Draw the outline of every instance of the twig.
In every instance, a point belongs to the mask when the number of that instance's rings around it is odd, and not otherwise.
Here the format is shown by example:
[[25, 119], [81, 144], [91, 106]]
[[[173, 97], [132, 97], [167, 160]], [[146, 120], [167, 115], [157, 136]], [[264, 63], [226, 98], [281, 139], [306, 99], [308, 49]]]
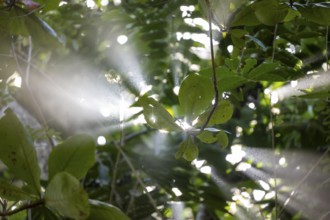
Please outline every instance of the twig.
[[[271, 142], [273, 153], [274, 153], [274, 157], [276, 156], [275, 142], [274, 124], [272, 110], [271, 96], [272, 96], [270, 92], [269, 109], [270, 120], [271, 128]], [[277, 181], [277, 168], [276, 157], [275, 159], [275, 164], [273, 173], [274, 175], [274, 183], [275, 201], [275, 220], [277, 220], [279, 215], [278, 214], [278, 198]]]
[[134, 166], [127, 155], [124, 152], [120, 146], [115, 142], [114, 143], [115, 147], [116, 147], [123, 157], [123, 158], [126, 162], [132, 171], [135, 175], [136, 178], [138, 182], [142, 187], [145, 191], [148, 198], [150, 202], [154, 208], [157, 214], [161, 217], [162, 217], [162, 215], [158, 209], [157, 206], [157, 204], [148, 191], [147, 192], [146, 186], [143, 182]]
[[38, 206], [44, 204], [44, 200], [39, 200], [33, 203], [31, 203], [25, 204], [21, 206], [16, 209], [8, 211], [4, 211], [0, 213], [0, 216], [3, 217], [10, 216], [27, 209], [33, 208]]
[[[295, 192], [302, 184], [310, 175], [320, 163], [328, 153], [330, 149], [330, 148], [326, 148], [328, 149], [323, 153], [319, 159], [311, 168], [306, 174], [296, 185], [293, 189], [292, 192]], [[291, 193], [289, 197], [288, 197], [284, 203], [284, 204], [279, 213], [280, 214], [281, 214], [290, 201], [292, 196], [293, 196], [293, 193]]]
[[214, 54], [213, 42], [212, 25], [212, 13], [209, 0], [206, 0], [206, 2], [208, 13], [209, 32], [210, 36], [210, 45], [211, 53], [212, 69], [213, 73], [212, 78], [213, 86], [215, 95], [214, 98], [215, 99], [214, 102], [213, 106], [208, 116], [206, 121], [202, 127], [200, 131], [202, 133], [208, 124], [218, 105], [219, 99], [219, 94], [217, 82], [216, 71], [215, 61]]
[[276, 24], [274, 28], [274, 35], [272, 45], [273, 49], [272, 47], [273, 51], [272, 52], [272, 57], [271, 62], [273, 62], [275, 57], [275, 46], [277, 34], [278, 26], [278, 24]]
[[[47, 134], [48, 126], [46, 120], [38, 102], [35, 97], [31, 89], [27, 80], [26, 80], [29, 76], [30, 66], [31, 68], [32, 52], [32, 41], [30, 35], [29, 38], [29, 47], [29, 51], [27, 61], [27, 67], [28, 68], [25, 70], [29, 72], [25, 72], [25, 76], [22, 81], [26, 87], [29, 94], [31, 98], [33, 103], [37, 110], [42, 123], [43, 129], [46, 136], [51, 147], [54, 149], [55, 145], [51, 137]], [[22, 74], [24, 74], [20, 66], [14, 45], [12, 44], [12, 50], [13, 54], [16, 64], [18, 71]]]
[[326, 60], [326, 71], [330, 70], [329, 69], [329, 61], [328, 52], [328, 48], [329, 40], [328, 42], [329, 30], [329, 26], [327, 26], [326, 29], [326, 33], [325, 40], [326, 44], [325, 46], [326, 52], [325, 56]]

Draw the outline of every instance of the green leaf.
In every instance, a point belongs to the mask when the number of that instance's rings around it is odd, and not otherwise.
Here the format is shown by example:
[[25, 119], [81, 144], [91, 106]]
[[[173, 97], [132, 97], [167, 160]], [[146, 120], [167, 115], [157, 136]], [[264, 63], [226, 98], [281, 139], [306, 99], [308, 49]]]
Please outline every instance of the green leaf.
[[88, 220], [130, 220], [130, 218], [124, 214], [121, 210], [116, 207], [104, 202], [93, 200], [89, 200], [90, 206], [90, 214], [88, 218]]
[[90, 168], [94, 165], [96, 156], [95, 152], [96, 150], [96, 146], [93, 138], [87, 135], [76, 135], [69, 138], [62, 143], [57, 146], [51, 153], [48, 160], [49, 177], [48, 178], [50, 181], [57, 173], [65, 171], [69, 173], [78, 179], [80, 179], [84, 177]]
[[265, 45], [264, 45], [262, 41], [261, 41], [257, 38], [253, 36], [249, 35], [247, 35], [245, 36], [251, 40], [256, 44], [264, 51], [268, 50], [267, 49]]
[[263, 1], [258, 1], [253, 4], [252, 7], [255, 11], [254, 13], [260, 22], [266, 25], [268, 25], [272, 26], [284, 21], [284, 20], [288, 14], [289, 10], [289, 6], [284, 4], [280, 5], [279, 5], [277, 1], [273, 0], [261, 0]]
[[217, 135], [217, 139], [220, 144], [223, 148], [227, 147], [229, 142], [228, 137], [225, 131], [220, 131]]
[[170, 131], [180, 131], [182, 130], [179, 125], [176, 124], [173, 117], [170, 114], [161, 104], [154, 99], [150, 97], [149, 97], [144, 96], [140, 98], [136, 104], [143, 107], [143, 112], [146, 122], [147, 120], [148, 125], [156, 129]]
[[252, 58], [249, 58], [245, 60], [245, 64], [243, 68], [242, 69], [242, 74], [244, 75], [250, 71], [253, 67], [257, 65], [257, 60]]
[[199, 153], [198, 147], [195, 145], [191, 136], [189, 136], [186, 140], [181, 143], [178, 151], [175, 156], [177, 160], [178, 159], [181, 157], [188, 161], [191, 161], [197, 158]]
[[264, 62], [249, 72], [247, 77], [253, 80], [261, 80], [268, 74], [272, 71], [276, 69], [279, 65], [278, 63], [268, 62]]
[[210, 144], [211, 144], [217, 141], [216, 133], [206, 130], [203, 131], [203, 132], [198, 135], [197, 136], [198, 139], [205, 143]]
[[57, 9], [59, 6], [59, 2], [60, 4], [61, 0], [34, 0], [34, 1], [39, 3], [42, 8], [43, 13], [44, 12]]
[[328, 2], [325, 2], [321, 3], [312, 3], [305, 5], [296, 4], [296, 6], [298, 10], [302, 15], [304, 17], [308, 20], [321, 25], [326, 25], [326, 26], [330, 25], [330, 15], [329, 17], [330, 11], [330, 3]]
[[34, 194], [39, 195], [40, 193], [40, 169], [38, 165], [37, 155], [31, 140], [17, 116], [13, 113], [11, 109], [7, 109], [5, 112], [5, 116], [0, 119], [0, 158], [3, 162], [16, 177], [24, 181], [31, 186]]
[[12, 201], [26, 200], [31, 199], [36, 197], [18, 187], [13, 184], [3, 180], [0, 180], [0, 197], [11, 201]]
[[257, 18], [252, 7], [250, 6], [246, 6], [248, 7], [241, 7], [234, 16], [232, 21], [231, 23], [231, 27], [240, 26], [252, 26], [259, 25], [260, 23], [260, 22]]
[[60, 213], [61, 215], [75, 219], [86, 219], [89, 215], [90, 211], [88, 201], [88, 195], [83, 189], [80, 185], [79, 181], [75, 177], [70, 174], [66, 172], [62, 172], [55, 175], [48, 185], [46, 189], [44, 198], [46, 206]]
[[[230, 119], [231, 119], [233, 112], [233, 108], [231, 104], [228, 100], [221, 100], [218, 105], [211, 118], [208, 124], [209, 126], [217, 124], [222, 124], [226, 122]], [[212, 108], [210, 107], [209, 109], [198, 117], [198, 122], [197, 120], [196, 126], [203, 126], [206, 121], [210, 113]]]
[[179, 101], [182, 108], [188, 120], [192, 120], [194, 119], [209, 106], [214, 96], [213, 85], [211, 79], [197, 74], [189, 74], [183, 81], [180, 87], [179, 96]]

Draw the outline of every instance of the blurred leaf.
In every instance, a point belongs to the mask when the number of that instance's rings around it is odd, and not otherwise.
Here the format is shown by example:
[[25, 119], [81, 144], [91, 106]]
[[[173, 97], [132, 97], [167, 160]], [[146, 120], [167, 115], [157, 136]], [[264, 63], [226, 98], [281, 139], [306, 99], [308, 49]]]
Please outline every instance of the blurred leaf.
[[188, 120], [192, 120], [195, 118], [209, 106], [214, 96], [213, 86], [211, 81], [209, 78], [202, 76], [198, 74], [189, 74], [182, 82], [179, 92], [179, 101], [182, 108]]
[[199, 139], [203, 142], [206, 143], [210, 144], [216, 142], [217, 140], [216, 133], [206, 130], [203, 131], [203, 132], [196, 136]]
[[279, 5], [277, 1], [273, 0], [264, 0], [256, 2], [251, 7], [255, 10], [255, 14], [259, 21], [264, 24], [272, 26], [284, 21], [284, 20], [288, 14], [289, 10], [289, 6], [285, 5]]
[[[264, 62], [258, 66], [257, 67], [253, 69], [249, 72], [247, 77], [254, 80], [263, 80], [263, 78], [267, 77], [267, 73], [268, 74], [272, 71], [276, 69], [279, 65], [278, 63], [268, 62]], [[267, 80], [266, 78], [265, 80]]]
[[254, 13], [254, 11], [252, 7], [250, 6], [242, 6], [234, 15], [233, 19], [231, 23], [231, 27], [246, 25], [247, 26], [255, 26], [260, 24], [260, 22]]
[[217, 135], [217, 139], [221, 146], [222, 147], [224, 148], [227, 147], [229, 142], [228, 137], [225, 131], [220, 131]]
[[300, 13], [301, 13], [303, 17], [315, 23], [322, 25], [330, 25], [330, 15], [329, 17], [330, 11], [330, 3], [328, 2], [325, 2], [321, 3], [310, 3], [306, 5], [297, 4], [295, 5]]
[[80, 179], [84, 177], [90, 168], [94, 165], [96, 156], [95, 152], [96, 150], [96, 146], [92, 137], [85, 135], [76, 135], [69, 138], [59, 145], [53, 149], [49, 157], [48, 162], [49, 175], [48, 178], [50, 181], [57, 173], [65, 171], [69, 173], [78, 179]]
[[30, 185], [32, 189], [34, 194], [39, 195], [40, 193], [40, 169], [38, 163], [36, 152], [32, 143], [32, 141], [28, 135], [25, 129], [17, 117], [11, 109], [7, 109], [4, 116], [0, 119], [0, 158], [6, 165], [14, 175], [18, 178], [23, 180]]
[[65, 217], [69, 217], [75, 219], [85, 219], [89, 216], [90, 208], [88, 202], [88, 195], [83, 189], [80, 185], [79, 181], [73, 176], [66, 172], [62, 172], [55, 175], [47, 186], [44, 197], [46, 206], [53, 210], [55, 210]]
[[126, 216], [123, 212], [116, 207], [104, 202], [93, 200], [89, 200], [90, 206], [90, 214], [88, 218], [90, 220], [130, 220], [130, 218]]

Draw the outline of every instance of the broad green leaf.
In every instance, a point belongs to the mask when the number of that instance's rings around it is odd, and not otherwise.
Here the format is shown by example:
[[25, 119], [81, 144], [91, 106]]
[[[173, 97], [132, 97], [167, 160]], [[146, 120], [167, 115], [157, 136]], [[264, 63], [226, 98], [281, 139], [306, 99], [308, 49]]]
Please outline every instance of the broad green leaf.
[[198, 139], [205, 143], [210, 144], [211, 144], [217, 141], [216, 133], [206, 130], [203, 131], [203, 132], [198, 135], [197, 136]]
[[31, 199], [36, 197], [27, 192], [16, 186], [12, 183], [10, 183], [4, 180], [0, 180], [0, 197], [4, 199], [6, 199], [12, 201], [26, 200]]
[[78, 179], [80, 179], [84, 177], [89, 169], [94, 165], [95, 161], [96, 153], [95, 155], [96, 147], [93, 138], [89, 136], [85, 135], [76, 135], [69, 138], [62, 143], [57, 146], [51, 153], [48, 160], [49, 177], [48, 178], [50, 181], [57, 173], [65, 171], [69, 173]]
[[19, 35], [28, 36], [29, 34], [26, 23], [26, 15], [22, 10], [22, 9], [17, 7], [13, 7], [10, 11], [9, 13], [2, 11], [0, 11], [0, 20], [2, 20], [0, 26], [3, 26], [3, 28], [7, 28], [8, 33], [11, 35]]
[[130, 220], [130, 218], [124, 214], [121, 210], [116, 207], [104, 202], [93, 200], [89, 200], [90, 206], [90, 214], [88, 218], [88, 220]]
[[306, 19], [318, 24], [323, 25], [330, 25], [330, 15], [329, 17], [330, 11], [330, 3], [328, 2], [325, 2], [321, 3], [312, 3], [305, 5], [296, 4], [296, 6], [298, 10], [302, 15]]
[[240, 26], [252, 26], [259, 25], [260, 23], [260, 22], [257, 18], [252, 7], [250, 6], [246, 6], [248, 7], [241, 7], [234, 16], [232, 21], [231, 23], [231, 27]]
[[230, 58], [232, 59], [227, 58], [225, 59], [225, 63], [229, 69], [234, 70], [232, 71], [236, 71], [238, 68], [240, 64], [240, 59], [236, 57], [237, 58]]
[[181, 131], [182, 129], [175, 123], [174, 119], [166, 109], [158, 102], [154, 99], [150, 97], [149, 97], [144, 96], [140, 98], [136, 104], [143, 107], [143, 112], [146, 122], [147, 120], [148, 125], [154, 128], [162, 130], [171, 131]]
[[4, 116], [0, 119], [0, 158], [3, 162], [16, 177], [24, 181], [31, 186], [34, 194], [39, 195], [40, 193], [40, 169], [38, 163], [36, 152], [32, 143], [32, 141], [25, 130], [25, 129], [17, 117], [12, 111], [11, 109], [7, 109]]
[[177, 159], [181, 157], [188, 161], [191, 161], [197, 158], [199, 153], [198, 147], [194, 144], [192, 137], [189, 136], [188, 138], [181, 143], [179, 149], [176, 154], [175, 156]]
[[264, 62], [249, 72], [247, 77], [253, 80], [261, 80], [262, 78], [263, 77], [268, 74], [272, 71], [276, 69], [279, 65], [278, 63], [268, 62]]
[[180, 87], [179, 94], [179, 101], [182, 108], [188, 120], [192, 120], [194, 119], [209, 106], [214, 96], [213, 85], [211, 79], [197, 74], [189, 74], [183, 81]]
[[68, 217], [75, 219], [85, 219], [89, 216], [90, 208], [88, 202], [88, 194], [84, 190], [76, 178], [70, 174], [66, 172], [62, 172], [55, 175], [48, 185], [46, 189], [44, 198], [46, 206], [51, 209], [55, 210], [63, 216]]
[[[218, 105], [211, 118], [208, 124], [209, 126], [217, 124], [222, 124], [228, 121], [232, 116], [233, 112], [233, 108], [231, 104], [228, 100], [221, 100]], [[212, 108], [210, 107], [209, 109], [198, 117], [198, 122], [197, 120], [196, 126], [203, 126], [206, 121], [210, 113]]]
[[221, 146], [222, 147], [224, 148], [227, 147], [229, 142], [228, 137], [225, 131], [220, 131], [217, 135], [217, 139]]
[[280, 5], [277, 1], [273, 0], [264, 0], [256, 2], [252, 5], [252, 7], [255, 11], [254, 13], [260, 22], [266, 25], [268, 25], [272, 26], [284, 21], [284, 20], [288, 14], [289, 10], [289, 6], [285, 5], [286, 4]]
[[253, 67], [257, 65], [257, 60], [252, 58], [249, 58], [244, 61], [245, 63], [245, 64], [241, 71], [243, 75], [247, 74]]
[[41, 7], [43, 12], [44, 12], [57, 9], [59, 6], [59, 2], [60, 4], [61, 0], [34, 0], [34, 1], [39, 3]]

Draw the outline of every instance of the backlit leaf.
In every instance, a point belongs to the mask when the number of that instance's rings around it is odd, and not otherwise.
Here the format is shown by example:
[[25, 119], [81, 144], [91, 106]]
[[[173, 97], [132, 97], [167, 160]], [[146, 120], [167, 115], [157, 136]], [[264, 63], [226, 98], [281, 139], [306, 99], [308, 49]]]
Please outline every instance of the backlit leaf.
[[27, 200], [36, 197], [18, 187], [4, 180], [0, 180], [0, 197], [11, 201], [23, 200]]
[[330, 25], [330, 15], [329, 17], [330, 11], [330, 3], [328, 2], [325, 2], [321, 3], [312, 3], [305, 5], [296, 4], [296, 6], [298, 10], [302, 15], [305, 18], [311, 21], [321, 25]]
[[130, 220], [130, 218], [124, 214], [121, 210], [116, 207], [104, 202], [93, 200], [89, 200], [90, 206], [90, 215], [88, 218], [88, 220]]

